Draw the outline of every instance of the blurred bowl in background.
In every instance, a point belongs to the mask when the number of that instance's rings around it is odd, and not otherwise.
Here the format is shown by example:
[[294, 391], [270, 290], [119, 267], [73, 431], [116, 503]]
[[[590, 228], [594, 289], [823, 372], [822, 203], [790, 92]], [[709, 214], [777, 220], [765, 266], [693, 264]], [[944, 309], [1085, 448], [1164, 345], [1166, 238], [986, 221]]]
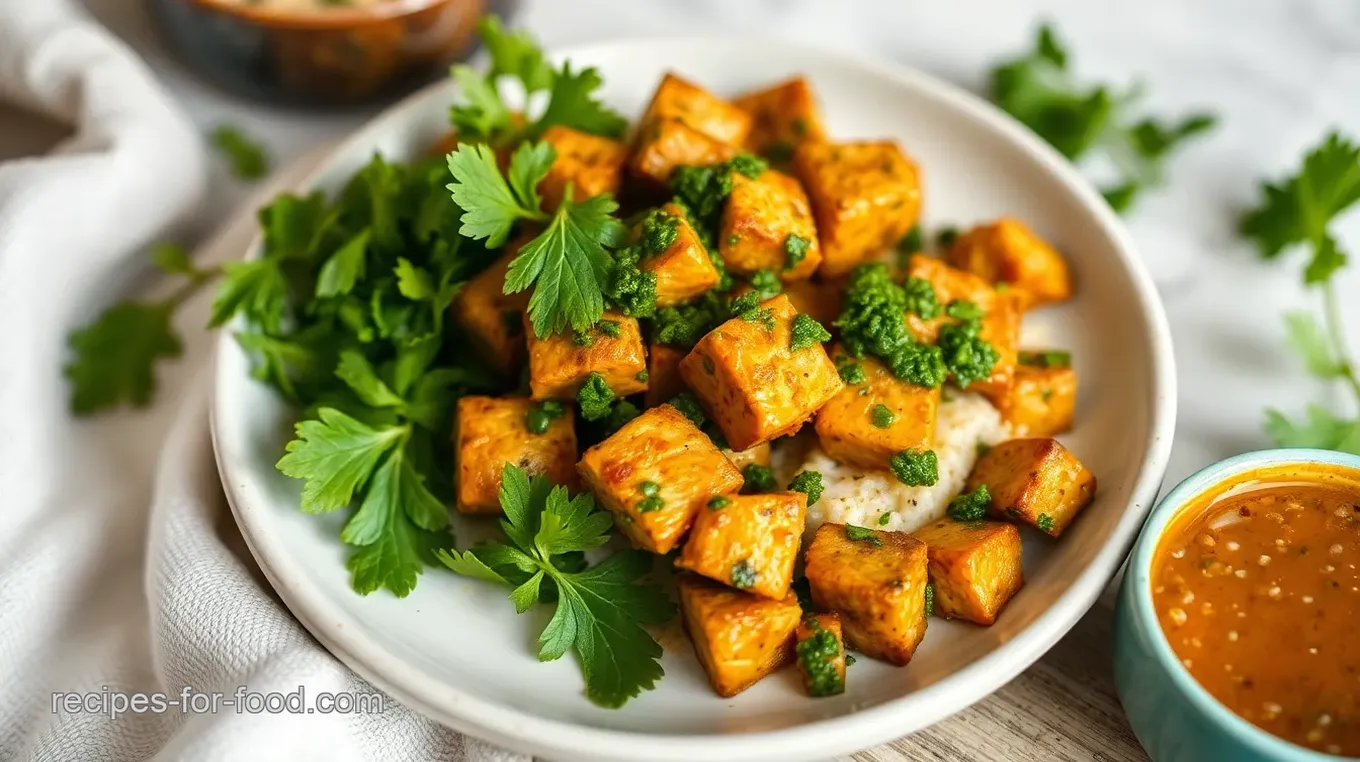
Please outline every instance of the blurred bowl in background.
[[333, 0], [149, 0], [152, 14], [177, 53], [195, 69], [224, 86], [248, 96], [291, 105], [356, 105], [397, 96], [443, 73], [448, 63], [471, 52], [477, 20], [486, 9], [486, 0], [353, 0], [340, 4]]

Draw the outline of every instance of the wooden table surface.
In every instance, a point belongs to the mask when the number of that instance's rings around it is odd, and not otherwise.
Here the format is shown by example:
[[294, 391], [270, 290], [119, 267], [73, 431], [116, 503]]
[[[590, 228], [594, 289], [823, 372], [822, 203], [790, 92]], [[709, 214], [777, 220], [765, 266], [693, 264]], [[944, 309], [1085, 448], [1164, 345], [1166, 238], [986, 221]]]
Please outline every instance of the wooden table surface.
[[1104, 598], [1045, 657], [993, 695], [942, 722], [906, 738], [843, 759], [864, 762], [1145, 762], [1148, 758], [1138, 744], [1123, 715], [1113, 684], [1110, 640], [1113, 610]]

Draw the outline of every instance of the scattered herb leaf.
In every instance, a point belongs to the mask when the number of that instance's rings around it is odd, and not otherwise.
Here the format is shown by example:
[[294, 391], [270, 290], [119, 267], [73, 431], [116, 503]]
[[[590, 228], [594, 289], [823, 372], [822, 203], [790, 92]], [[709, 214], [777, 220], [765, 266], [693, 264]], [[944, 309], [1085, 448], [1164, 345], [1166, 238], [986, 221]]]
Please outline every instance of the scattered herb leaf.
[[858, 542], [861, 541], [880, 548], [883, 544], [881, 539], [873, 530], [858, 526], [848, 524], [844, 526], [847, 539]]
[[1038, 134], [1074, 163], [1090, 153], [1103, 153], [1117, 168], [1122, 179], [1104, 195], [1118, 212], [1129, 208], [1141, 191], [1161, 185], [1168, 156], [1186, 140], [1213, 129], [1217, 119], [1201, 112], [1171, 123], [1152, 118], [1132, 116], [1131, 112], [1143, 89], [1137, 86], [1121, 94], [1104, 85], [1086, 86], [1076, 83], [1069, 69], [1069, 56], [1052, 25], [1040, 26], [1033, 51], [998, 65], [991, 73], [991, 97], [998, 105]]
[[815, 471], [802, 471], [793, 477], [788, 486], [788, 491], [800, 492], [806, 495], [806, 504], [810, 506], [818, 502], [824, 490], [822, 473]]
[[494, 574], [515, 591], [511, 595], [520, 613], [546, 598], [542, 592], [550, 580], [557, 593], [556, 609], [539, 637], [539, 660], [553, 661], [574, 650], [582, 670], [588, 699], [601, 707], [617, 708], [644, 690], [653, 688], [663, 673], [659, 661], [663, 650], [642, 625], [660, 624], [673, 618], [676, 610], [661, 587], [641, 579], [653, 568], [652, 556], [640, 550], [621, 550], [596, 565], [576, 571], [564, 571], [557, 560], [563, 555], [597, 548], [609, 540], [612, 517], [597, 509], [589, 493], [572, 497], [563, 486], [552, 486], [541, 475], [530, 479], [521, 469], [507, 463], [502, 476], [501, 503], [505, 516], [501, 523], [509, 543], [494, 542], [463, 552], [438, 550], [438, 559], [456, 573], [488, 581]]

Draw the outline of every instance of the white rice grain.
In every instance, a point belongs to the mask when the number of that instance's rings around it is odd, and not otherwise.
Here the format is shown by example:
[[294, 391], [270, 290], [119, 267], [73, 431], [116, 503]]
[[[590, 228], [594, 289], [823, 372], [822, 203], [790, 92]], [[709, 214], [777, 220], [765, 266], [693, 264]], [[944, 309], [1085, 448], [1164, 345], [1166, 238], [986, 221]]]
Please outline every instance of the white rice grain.
[[[940, 404], [934, 446], [939, 464], [939, 479], [935, 485], [927, 487], [910, 487], [902, 484], [888, 471], [871, 471], [839, 464], [813, 445], [802, 464], [802, 469], [821, 471], [825, 490], [820, 500], [808, 509], [807, 528], [809, 533], [827, 521], [897, 531], [913, 531], [944, 516], [949, 501], [963, 490], [967, 478], [978, 457], [978, 444], [993, 445], [1009, 438], [1010, 432], [997, 411], [985, 398], [973, 393], [955, 393], [953, 398]], [[888, 516], [886, 523], [879, 523], [885, 512]]]

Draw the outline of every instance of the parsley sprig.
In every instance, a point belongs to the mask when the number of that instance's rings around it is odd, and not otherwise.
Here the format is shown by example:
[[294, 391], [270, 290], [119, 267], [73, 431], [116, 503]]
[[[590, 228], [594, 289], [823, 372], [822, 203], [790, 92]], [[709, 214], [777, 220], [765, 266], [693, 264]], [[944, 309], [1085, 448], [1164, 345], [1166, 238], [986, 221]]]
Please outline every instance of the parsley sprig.
[[[567, 325], [584, 330], [597, 323], [601, 307], [601, 284], [610, 261], [606, 246], [623, 237], [612, 198], [598, 197], [544, 212], [536, 187], [555, 158], [550, 145], [525, 141], [503, 174], [489, 145], [462, 146], [450, 156], [399, 163], [376, 155], [335, 194], [281, 195], [259, 212], [264, 243], [257, 257], [216, 267], [198, 267], [181, 248], [162, 246], [152, 252], [157, 267], [181, 281], [165, 300], [120, 303], [69, 338], [73, 355], [67, 366], [73, 412], [83, 416], [125, 404], [144, 405], [155, 395], [156, 364], [179, 354], [182, 342], [171, 321], [177, 309], [203, 288], [216, 284], [209, 327], [232, 326], [234, 337], [251, 358], [254, 378], [273, 387], [298, 410], [300, 420], [278, 468], [301, 481], [301, 506], [306, 512], [352, 511], [340, 538], [350, 546], [351, 585], [362, 594], [384, 588], [401, 597], [410, 592], [435, 549], [451, 547], [446, 507], [451, 501], [451, 402], [466, 393], [497, 390], [495, 381], [469, 352], [450, 351], [460, 340], [446, 323], [449, 305], [463, 283], [490, 264], [515, 228], [543, 230], [519, 252], [507, 283], [511, 290], [534, 289], [529, 308], [537, 332], [554, 332]], [[617, 133], [624, 120], [593, 101], [600, 80], [594, 70], [552, 69], [531, 39], [488, 18], [482, 27], [493, 70], [483, 78], [457, 69], [466, 99], [452, 113], [462, 139], [519, 140], [557, 123], [601, 134]], [[496, 88], [503, 77], [517, 78], [528, 92], [551, 91], [543, 114], [527, 121], [512, 115]], [[610, 408], [608, 426], [618, 426], [636, 411], [621, 403]], [[456, 193], [447, 185], [452, 164]]]
[[460, 575], [498, 583], [512, 588], [509, 597], [522, 614], [538, 603], [556, 601], [555, 611], [539, 637], [539, 660], [552, 662], [573, 650], [584, 674], [587, 698], [598, 705], [616, 709], [663, 677], [660, 646], [642, 626], [664, 623], [677, 613], [663, 588], [641, 579], [651, 571], [654, 557], [642, 550], [623, 550], [588, 568], [567, 571], [561, 561], [565, 555], [593, 550], [607, 543], [613, 521], [608, 513], [597, 510], [591, 494], [570, 495], [565, 487], [551, 485], [543, 476], [528, 477], [519, 467], [505, 464], [499, 498], [506, 517], [499, 522], [508, 542], [491, 542], [466, 551], [438, 550], [439, 561]]
[[603, 194], [576, 203], [568, 192], [554, 214], [544, 211], [537, 187], [557, 156], [550, 143], [521, 143], [511, 158], [508, 175], [501, 173], [494, 151], [486, 145], [461, 144], [446, 159], [455, 181], [447, 186], [455, 203], [464, 210], [460, 232], [493, 248], [503, 245], [517, 222], [545, 225], [544, 231], [523, 246], [512, 261], [505, 280], [505, 294], [534, 289], [527, 309], [535, 334], [542, 338], [570, 329], [584, 332], [599, 320], [604, 310], [604, 293], [613, 261], [608, 249], [622, 245], [625, 231], [621, 222], [613, 216], [619, 207], [610, 194]]
[[167, 298], [151, 302], [122, 301], [109, 308], [93, 323], [73, 332], [68, 341], [74, 356], [63, 369], [71, 387], [71, 409], [77, 415], [87, 415], [124, 404], [142, 407], [150, 402], [156, 391], [155, 364], [161, 360], [177, 358], [182, 350], [182, 342], [172, 323], [175, 310], [204, 285], [220, 275], [220, 268], [200, 269], [193, 264], [187, 252], [179, 245], [164, 243], [152, 247], [151, 256], [157, 268], [168, 275], [183, 277], [183, 281]]
[[[552, 67], [531, 35], [522, 30], [507, 31], [496, 16], [486, 16], [479, 23], [478, 32], [491, 58], [491, 67], [484, 73], [464, 64], [452, 66], [451, 73], [460, 90], [463, 101], [450, 108], [450, 123], [458, 132], [459, 141], [490, 143], [497, 146], [538, 139], [549, 126], [558, 125], [609, 137], [620, 137], [628, 125], [626, 119], [598, 101], [594, 96], [603, 81], [593, 66], [575, 72], [567, 62], [559, 70]], [[517, 113], [506, 103], [501, 86], [506, 79], [517, 81], [526, 101], [532, 96], [546, 91], [549, 95], [542, 112], [530, 121]]]
[[375, 155], [335, 196], [283, 194], [259, 212], [264, 245], [256, 258], [215, 267], [196, 266], [183, 250], [162, 245], [152, 252], [157, 267], [179, 279], [178, 288], [164, 300], [120, 303], [70, 337], [73, 355], [67, 367], [73, 412], [83, 416], [126, 404], [143, 405], [155, 394], [155, 364], [178, 354], [181, 341], [171, 322], [175, 311], [201, 289], [216, 284], [210, 327], [231, 326], [236, 340], [251, 359], [254, 378], [273, 387], [301, 413], [295, 436], [277, 467], [302, 481], [301, 507], [310, 513], [353, 510], [340, 538], [351, 547], [348, 563], [353, 588], [362, 594], [385, 589], [400, 597], [409, 593], [435, 548], [451, 545], [446, 506], [451, 502], [450, 403], [464, 392], [493, 389], [493, 378], [467, 353], [445, 353], [447, 307], [461, 283], [490, 263], [494, 253], [458, 233], [463, 213], [445, 190], [447, 170], [437, 159], [395, 164]]
[[346, 507], [362, 492], [361, 502], [342, 530], [341, 540], [356, 547], [347, 563], [355, 590], [363, 595], [385, 587], [399, 597], [409, 594], [424, 566], [422, 551], [429, 538], [422, 537], [423, 532], [440, 532], [448, 522], [445, 505], [430, 491], [416, 465], [412, 423], [368, 425], [333, 408], [321, 408], [316, 419], [304, 420], [296, 425], [297, 438], [287, 445], [287, 454], [276, 464], [283, 474], [304, 480], [301, 508], [308, 513], [323, 513]]
[[1163, 166], [1170, 154], [1186, 140], [1214, 128], [1217, 119], [1209, 113], [1197, 113], [1172, 122], [1130, 113], [1143, 94], [1143, 86], [1137, 85], [1121, 93], [1106, 85], [1081, 85], [1071, 76], [1069, 53], [1052, 26], [1047, 24], [1039, 28], [1033, 51], [999, 64], [991, 73], [991, 99], [1074, 162], [1092, 153], [1103, 153], [1116, 167], [1121, 178], [1102, 193], [1117, 212], [1129, 210], [1141, 192], [1163, 183]]
[[[1284, 316], [1290, 346], [1302, 357], [1309, 372], [1319, 379], [1344, 385], [1360, 411], [1360, 380], [1345, 337], [1335, 276], [1349, 261], [1329, 228], [1336, 218], [1360, 200], [1360, 146], [1335, 131], [1305, 155], [1298, 173], [1279, 181], [1262, 183], [1262, 204], [1242, 217], [1238, 230], [1255, 243], [1262, 259], [1276, 260], [1289, 250], [1302, 245], [1310, 254], [1302, 276], [1304, 285], [1321, 291], [1322, 321], [1305, 311], [1291, 311]], [[1266, 410], [1266, 432], [1279, 446], [1327, 448], [1360, 454], [1360, 418], [1345, 418], [1316, 403], [1307, 407], [1305, 420], [1291, 419], [1276, 409]]]

